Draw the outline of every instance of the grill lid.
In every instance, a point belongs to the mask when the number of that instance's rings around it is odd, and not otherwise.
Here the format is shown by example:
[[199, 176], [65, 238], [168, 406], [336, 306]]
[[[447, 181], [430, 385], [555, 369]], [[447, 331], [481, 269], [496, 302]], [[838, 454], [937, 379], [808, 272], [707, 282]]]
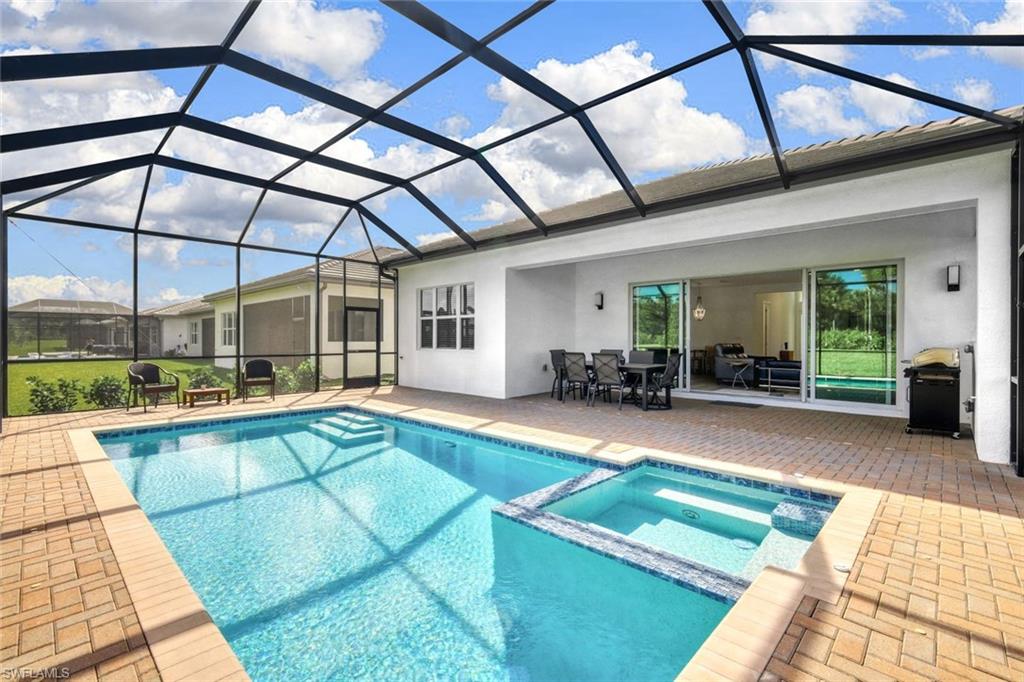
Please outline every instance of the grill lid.
[[916, 368], [923, 367], [936, 367], [959, 368], [960, 364], [959, 349], [954, 347], [941, 347], [937, 348], [928, 348], [918, 353], [912, 358], [911, 365]]

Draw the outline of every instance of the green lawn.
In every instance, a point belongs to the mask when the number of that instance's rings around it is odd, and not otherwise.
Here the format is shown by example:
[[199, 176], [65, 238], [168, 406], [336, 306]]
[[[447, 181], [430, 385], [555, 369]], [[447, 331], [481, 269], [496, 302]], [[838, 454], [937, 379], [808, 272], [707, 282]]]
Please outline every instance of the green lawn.
[[819, 352], [819, 361], [817, 369], [817, 374], [822, 375], [867, 378], [878, 377], [895, 376], [896, 362], [895, 354], [889, 353], [889, 367], [887, 372], [885, 367], [886, 353], [879, 351], [832, 350], [823, 350]]
[[[96, 360], [94, 361], [20, 363], [9, 365], [9, 414], [13, 416], [30, 414], [29, 389], [27, 378], [34, 375], [44, 380], [52, 382], [59, 378], [76, 379], [85, 387], [95, 378], [107, 375], [126, 381], [127, 360]], [[178, 358], [165, 358], [155, 362], [162, 368], [179, 376], [183, 389], [189, 386], [189, 373], [201, 368], [212, 368], [221, 381], [222, 385], [229, 386], [233, 372], [229, 369], [213, 368], [211, 360], [193, 360]], [[96, 406], [89, 404], [80, 398], [76, 409], [95, 409]]]
[[9, 343], [8, 352], [10, 356], [25, 356], [29, 354], [39, 352], [48, 353], [67, 352], [67, 339], [42, 339], [37, 344], [36, 340], [18, 341], [12, 339]]
[[[54, 382], [59, 378], [77, 379], [85, 389], [91, 381], [100, 376], [109, 375], [126, 382], [127, 360], [91, 360], [93, 361], [19, 363], [9, 365], [9, 414], [15, 416], [31, 414], [28, 377], [36, 376], [45, 381]], [[163, 358], [154, 362], [165, 370], [178, 375], [184, 389], [189, 387], [189, 374], [201, 368], [212, 369], [223, 386], [233, 387], [233, 370], [214, 367], [211, 360], [193, 360], [181, 358]], [[341, 388], [344, 380], [338, 379], [322, 379], [321, 388]], [[75, 409], [80, 410], [93, 409], [97, 407], [80, 398]], [[382, 385], [394, 384], [394, 375], [384, 374], [381, 378]], [[279, 369], [278, 393], [282, 393], [287, 389], [282, 385], [282, 377]], [[262, 394], [264, 389], [253, 388], [249, 396]], [[304, 391], [313, 389], [299, 384], [294, 390]]]

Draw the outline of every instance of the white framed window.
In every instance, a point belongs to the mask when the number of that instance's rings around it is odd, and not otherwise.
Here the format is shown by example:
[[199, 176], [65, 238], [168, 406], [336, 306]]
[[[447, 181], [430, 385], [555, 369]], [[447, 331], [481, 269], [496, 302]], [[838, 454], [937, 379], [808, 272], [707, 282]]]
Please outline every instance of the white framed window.
[[234, 312], [226, 312], [221, 314], [222, 334], [222, 345], [227, 346], [234, 346], [236, 343], [236, 320]]
[[421, 289], [418, 291], [419, 319], [419, 348], [462, 349], [475, 349], [475, 290], [473, 282]]
[[193, 346], [199, 345], [200, 341], [200, 322], [197, 320], [193, 320], [188, 322], [188, 343]]

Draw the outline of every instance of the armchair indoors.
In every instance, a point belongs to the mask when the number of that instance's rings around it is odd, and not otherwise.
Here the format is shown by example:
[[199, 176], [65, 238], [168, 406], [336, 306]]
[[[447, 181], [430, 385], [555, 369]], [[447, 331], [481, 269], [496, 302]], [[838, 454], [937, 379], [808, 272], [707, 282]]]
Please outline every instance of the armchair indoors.
[[144, 412], [148, 412], [148, 403], [151, 395], [154, 399], [154, 406], [158, 407], [161, 394], [174, 393], [177, 407], [180, 408], [180, 381], [177, 375], [164, 370], [156, 364], [141, 362], [130, 363], [127, 369], [129, 393], [126, 402], [126, 412], [132, 407], [137, 407], [140, 395], [142, 397]]
[[247, 400], [249, 387], [269, 386], [271, 400], [276, 399], [276, 370], [272, 361], [264, 359], [253, 359], [246, 362], [243, 367], [241, 381], [243, 403]]

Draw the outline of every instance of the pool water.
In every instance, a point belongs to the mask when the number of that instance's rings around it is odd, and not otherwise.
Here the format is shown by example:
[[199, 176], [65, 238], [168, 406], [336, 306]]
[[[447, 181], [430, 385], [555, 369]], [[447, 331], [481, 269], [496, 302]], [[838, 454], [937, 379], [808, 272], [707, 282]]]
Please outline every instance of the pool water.
[[778, 493], [687, 473], [642, 466], [547, 506], [547, 511], [610, 529], [639, 541], [751, 581], [768, 565], [789, 569], [795, 568], [813, 540], [816, 530], [802, 523], [799, 532], [773, 514], [782, 502], [816, 516], [827, 515], [831, 507]]
[[246, 422], [200, 430], [164, 431], [101, 438], [101, 443], [253, 680], [307, 679], [670, 680], [680, 671], [730, 606], [490, 513], [496, 504], [589, 470], [586, 465], [385, 419], [353, 421], [321, 415]]

